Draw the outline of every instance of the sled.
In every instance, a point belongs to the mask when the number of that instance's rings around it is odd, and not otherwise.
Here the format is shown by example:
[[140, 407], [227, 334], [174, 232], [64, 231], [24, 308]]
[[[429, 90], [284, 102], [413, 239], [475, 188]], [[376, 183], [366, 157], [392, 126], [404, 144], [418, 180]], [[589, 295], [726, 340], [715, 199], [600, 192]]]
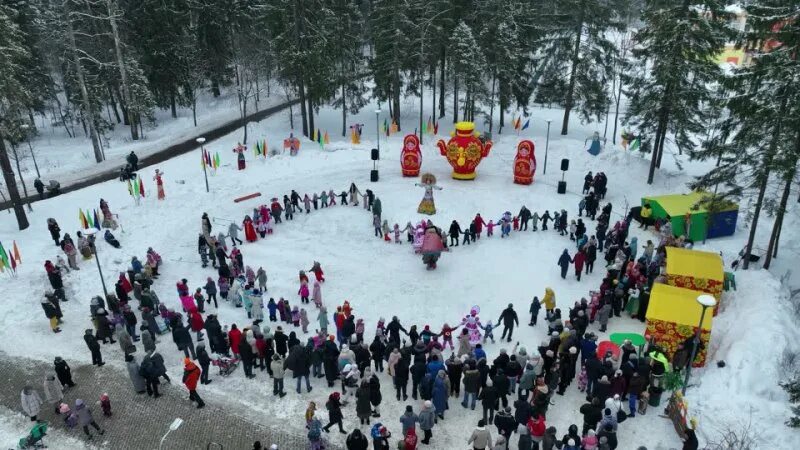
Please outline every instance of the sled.
[[261, 192], [257, 192], [245, 196], [234, 199], [234, 203], [238, 203], [244, 201], [261, 196]]

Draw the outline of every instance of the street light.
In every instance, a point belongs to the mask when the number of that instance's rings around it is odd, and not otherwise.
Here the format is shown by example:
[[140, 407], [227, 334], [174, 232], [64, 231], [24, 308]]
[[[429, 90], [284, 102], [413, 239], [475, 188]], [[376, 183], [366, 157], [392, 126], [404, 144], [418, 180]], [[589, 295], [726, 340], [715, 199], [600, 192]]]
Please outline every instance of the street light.
[[682, 389], [682, 394], [685, 395], [690, 377], [692, 365], [696, 356], [700, 342], [700, 338], [702, 330], [703, 323], [707, 308], [716, 306], [717, 302], [715, 298], [708, 294], [703, 294], [698, 296], [696, 300], [702, 308], [700, 320], [693, 341], [693, 346]]
[[379, 108], [375, 110], [376, 118], [376, 126], [377, 146], [377, 150], [380, 151], [380, 135], [379, 120], [379, 116], [381, 112]]
[[543, 175], [546, 174], [547, 160], [549, 145], [549, 141], [550, 127], [552, 120], [547, 120], [547, 125], [546, 146], [545, 151], [544, 166]]
[[162, 437], [160, 441], [159, 448], [159, 450], [161, 450], [163, 446], [163, 444], [166, 438], [170, 432], [175, 431], [183, 424], [183, 420], [180, 418], [176, 418], [170, 425], [168, 430], [167, 431]]
[[209, 191], [209, 187], [207, 175], [207, 163], [206, 163], [204, 147], [203, 145], [206, 140], [204, 137], [198, 137], [196, 140], [197, 143], [200, 144], [201, 150], [201, 155], [203, 162], [203, 168], [206, 190], [208, 194]]
[[95, 235], [98, 231], [97, 229], [92, 228], [82, 231], [86, 235], [90, 245], [91, 250], [94, 255], [103, 288], [104, 294], [107, 298], [108, 294], [106, 285], [104, 279], [101, 266], [99, 261], [99, 257], [97, 253], [96, 245], [95, 243], [96, 239]]
[[37, 162], [35, 158], [35, 154], [31, 145], [29, 137], [27, 134], [27, 130], [29, 130], [31, 126], [27, 124], [23, 124], [19, 127], [23, 130], [26, 131], [26, 139], [25, 139], [30, 151], [35, 168], [37, 174], [37, 178], [41, 178], [41, 177]]

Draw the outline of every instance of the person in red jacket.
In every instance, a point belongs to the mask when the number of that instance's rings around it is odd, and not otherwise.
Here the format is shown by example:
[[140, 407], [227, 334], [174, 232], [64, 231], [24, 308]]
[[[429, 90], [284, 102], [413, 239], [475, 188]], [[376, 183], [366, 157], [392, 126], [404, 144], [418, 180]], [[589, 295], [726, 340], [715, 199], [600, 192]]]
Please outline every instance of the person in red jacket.
[[574, 255], [573, 259], [576, 277], [579, 282], [581, 278], [582, 269], [583, 270], [586, 259], [586, 255], [583, 249], [581, 249]]
[[480, 213], [476, 214], [474, 221], [475, 225], [475, 227], [476, 237], [479, 239], [481, 235], [483, 227], [486, 226], [486, 223], [481, 216]]
[[201, 397], [197, 394], [196, 389], [201, 373], [200, 369], [190, 358], [184, 358], [184, 366], [183, 383], [189, 391], [189, 399], [197, 404], [197, 409], [203, 408], [205, 404]]
[[257, 240], [257, 236], [255, 228], [252, 220], [248, 214], [243, 221], [243, 226], [247, 242], [254, 242]]
[[233, 352], [235, 357], [239, 358], [239, 346], [241, 338], [241, 332], [238, 328], [236, 324], [232, 324], [231, 329], [228, 334], [229, 342], [230, 347], [232, 352]]
[[542, 441], [546, 430], [546, 426], [545, 419], [540, 413], [535, 419], [532, 417], [528, 419], [527, 426], [529, 432], [530, 432], [533, 442], [537, 443], [537, 449], [538, 447], [538, 443]]
[[197, 340], [198, 342], [203, 340], [203, 336], [202, 331], [204, 328], [204, 321], [201, 315], [196, 308], [192, 308], [189, 312], [189, 317], [191, 330], [196, 333]]

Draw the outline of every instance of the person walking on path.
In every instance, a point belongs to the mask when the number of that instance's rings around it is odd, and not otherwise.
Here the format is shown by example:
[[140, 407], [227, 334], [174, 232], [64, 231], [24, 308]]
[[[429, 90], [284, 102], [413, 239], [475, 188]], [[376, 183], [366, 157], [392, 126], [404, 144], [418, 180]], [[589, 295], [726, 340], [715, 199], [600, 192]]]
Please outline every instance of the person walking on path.
[[92, 329], [85, 329], [84, 339], [91, 353], [92, 359], [92, 364], [98, 366], [102, 366], [105, 364], [102, 360], [102, 356], [100, 350], [100, 346], [97, 339], [94, 335]]
[[192, 360], [187, 357], [184, 360], [184, 366], [183, 383], [189, 391], [189, 399], [197, 404], [197, 409], [203, 408], [205, 404], [201, 397], [197, 393], [196, 388], [201, 375], [201, 370]]
[[42, 402], [41, 398], [37, 391], [33, 389], [30, 385], [25, 385], [20, 396], [21, 406], [26, 415], [30, 417], [31, 421], [36, 421], [41, 408]]
[[89, 430], [89, 425], [90, 425], [97, 430], [98, 434], [102, 435], [106, 432], [102, 429], [101, 429], [93, 418], [91, 411], [86, 405], [82, 399], [77, 399], [75, 402], [75, 410], [78, 416], [79, 425], [83, 428], [84, 433], [87, 435], [88, 439], [92, 439], [93, 437]]

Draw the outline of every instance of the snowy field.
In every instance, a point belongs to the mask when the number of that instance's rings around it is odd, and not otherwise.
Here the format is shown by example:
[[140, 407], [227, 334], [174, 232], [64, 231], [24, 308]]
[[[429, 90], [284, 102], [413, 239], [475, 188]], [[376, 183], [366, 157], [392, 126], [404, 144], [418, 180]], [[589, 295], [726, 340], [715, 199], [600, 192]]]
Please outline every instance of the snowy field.
[[[177, 108], [177, 118], [173, 118], [169, 110], [155, 109], [155, 124], [145, 126], [143, 137], [136, 141], [131, 141], [129, 127], [115, 122], [110, 112], [104, 110], [104, 115], [115, 124], [115, 128], [107, 133], [103, 142], [106, 159], [101, 165], [96, 163], [91, 143], [79, 126], [69, 130], [78, 136], [71, 139], [63, 126], [54, 126], [48, 113], [47, 118], [36, 116], [38, 135], [31, 140], [31, 147], [22, 142], [17, 149], [23, 176], [30, 195], [36, 195], [33, 183], [36, 177], [35, 165], [31, 156], [31, 148], [34, 152], [39, 171], [45, 184], [51, 179], [58, 180], [63, 186], [101, 170], [117, 169], [125, 165], [125, 156], [133, 151], [141, 158], [178, 142], [201, 134], [239, 116], [238, 99], [234, 88], [225, 88], [220, 97], [215, 98], [206, 92], [197, 99], [197, 127], [194, 126], [191, 108]], [[258, 106], [258, 111], [286, 101], [283, 90], [274, 82], [268, 98], [265, 85]], [[252, 99], [248, 105], [248, 114], [256, 112]], [[15, 163], [9, 148], [15, 175], [18, 176]], [[22, 186], [18, 185], [20, 191], [22, 195]]]
[[[353, 181], [362, 191], [370, 187], [382, 201], [384, 219], [402, 226], [426, 218], [415, 213], [424, 190], [413, 185], [419, 178], [402, 178], [398, 162], [403, 137], [419, 119], [411, 115], [402, 119], [406, 132], [381, 138], [380, 182], [369, 183], [370, 150], [375, 144], [374, 104], [352, 120], [365, 124], [362, 145], [353, 146], [334, 131], [341, 129], [341, 112], [324, 108], [317, 120], [333, 141], [322, 150], [315, 142], [303, 141], [299, 156], [282, 155], [256, 161], [250, 151], [246, 171], [238, 172], [232, 148], [241, 138], [241, 131], [225, 137], [207, 147], [221, 155], [223, 166], [209, 180], [212, 192], [205, 194], [199, 151], [172, 159], [157, 167], [165, 173], [166, 201], [155, 200], [154, 166], [141, 171], [148, 197], [137, 207], [121, 182], [108, 182], [36, 204], [29, 230], [18, 232], [12, 215], [0, 214], [0, 237], [6, 246], [16, 239], [24, 259], [17, 278], [0, 277], [6, 300], [0, 304], [0, 349], [6, 353], [51, 361], [54, 356], [88, 363], [90, 359], [81, 335], [89, 326], [89, 299], [102, 292], [94, 261], [81, 261], [81, 270], [64, 277], [70, 302], [64, 304], [64, 332], [53, 336], [38, 302], [49, 285], [40, 265], [60, 252], [47, 234], [46, 219], [53, 216], [72, 237], [78, 228], [78, 208], [97, 208], [101, 196], [120, 217], [124, 231], [115, 232], [123, 247], [118, 250], [100, 242], [98, 251], [109, 288], [135, 255], [141, 259], [150, 245], [164, 257], [162, 275], [153, 286], [162, 301], [179, 311], [174, 282], [187, 277], [191, 289], [202, 286], [207, 276], [217, 278], [215, 269], [201, 269], [196, 243], [203, 211], [215, 218], [213, 234], [227, 229], [227, 219], [239, 222], [256, 207], [293, 189], [302, 195], [332, 189], [341, 193]], [[330, 313], [346, 299], [366, 324], [365, 338], [371, 342], [378, 319], [397, 315], [407, 329], [412, 323], [438, 330], [444, 322], [454, 325], [475, 305], [480, 305], [482, 321], [495, 321], [508, 302], [514, 303], [522, 324], [513, 337], [531, 352], [546, 338], [546, 326], [528, 327], [526, 317], [531, 298], [552, 286], [562, 311], [600, 285], [604, 272], [601, 267], [578, 283], [572, 274], [562, 281], [556, 261], [565, 247], [574, 254], [575, 244], [554, 232], [513, 232], [508, 240], [496, 235], [443, 254], [436, 271], [427, 271], [409, 244], [395, 245], [373, 237], [371, 215], [360, 207], [336, 205], [276, 226], [274, 235], [242, 247], [245, 265], [265, 268], [269, 276], [268, 297], [284, 297], [299, 305], [297, 272], [320, 260], [328, 281], [322, 286], [323, 301]], [[627, 206], [637, 206], [641, 196], [687, 191], [686, 183], [706, 167], [667, 155], [652, 187], [645, 184], [648, 161], [610, 145], [596, 158], [585, 152], [584, 140], [603, 125], [580, 125], [574, 116], [569, 137], [558, 136], [562, 110], [532, 108], [531, 127], [519, 136], [534, 139], [539, 166], [533, 186], [513, 185], [512, 166], [518, 140], [517, 134], [496, 135], [491, 155], [480, 164], [476, 181], [451, 180], [449, 165], [433, 145], [434, 137], [425, 135], [422, 170], [435, 174], [442, 189], [436, 192], [435, 224], [446, 229], [454, 218], [463, 226], [477, 213], [496, 221], [506, 209], [516, 215], [522, 205], [538, 212], [566, 209], [575, 218], [584, 174], [603, 170], [609, 179], [607, 200], [614, 205], [613, 221], [619, 219]], [[786, 291], [769, 272], [753, 270], [737, 273], [738, 291], [726, 293], [722, 313], [714, 319], [709, 367], [695, 372], [688, 395], [691, 411], [699, 418], [701, 442], [714, 438], [720, 428], [750, 421], [760, 431], [760, 449], [795, 449], [800, 435], [781, 424], [789, 414], [785, 393], [777, 386], [777, 362], [785, 346], [800, 339], [786, 308]], [[264, 413], [268, 423], [279, 423], [303, 434], [303, 412], [309, 400], [323, 406], [330, 390], [318, 380], [311, 394], [295, 395], [293, 380], [286, 379], [288, 395], [277, 402], [271, 394], [272, 383], [264, 371], [248, 381], [239, 368], [230, 378], [221, 378], [212, 370], [213, 383], [199, 389], [227, 396], [232, 403]], [[660, 408], [650, 408], [647, 414], [619, 425], [619, 449], [676, 449], [682, 446], [669, 421], [659, 416]], [[435, 426], [431, 449], [463, 448], [480, 415], [451, 400], [446, 420]], [[565, 396], [555, 396], [547, 418], [562, 437], [571, 423], [582, 424], [578, 409], [584, 399], [573, 382]], [[280, 114], [251, 127], [251, 136], [276, 146], [290, 133], [287, 114]], [[398, 437], [398, 418], [407, 402], [396, 402], [390, 377], [382, 375], [382, 422]], [[722, 252], [727, 266], [745, 241], [746, 229], [742, 213], [736, 235], [695, 248]], [[158, 344], [171, 376], [180, 377], [182, 356], [166, 334]], [[223, 324], [247, 325], [245, 312], [223, 301], [217, 312]], [[614, 318], [608, 332], [643, 332], [643, 324], [635, 320]], [[570, 158], [567, 195], [556, 195], [560, 158]], [[124, 371], [119, 347], [103, 346], [104, 359]], [[552, 119], [547, 174], [543, 175], [546, 119]], [[345, 409], [345, 430], [359, 425], [352, 404]], [[491, 358], [514, 345], [499, 342], [485, 346]], [[262, 197], [236, 204], [233, 198], [260, 191]], [[314, 304], [308, 308], [311, 333], [317, 326]], [[442, 120], [439, 137], [446, 139], [453, 125]], [[633, 229], [641, 244], [655, 235]], [[413, 99], [403, 105], [403, 111], [415, 111]], [[796, 211], [791, 211], [788, 225], [796, 223]], [[309, 336], [290, 326], [302, 341]], [[726, 362], [725, 369], [715, 366], [718, 359]], [[588, 220], [587, 227], [593, 233], [596, 224]], [[337, 432], [330, 439], [343, 443]]]

